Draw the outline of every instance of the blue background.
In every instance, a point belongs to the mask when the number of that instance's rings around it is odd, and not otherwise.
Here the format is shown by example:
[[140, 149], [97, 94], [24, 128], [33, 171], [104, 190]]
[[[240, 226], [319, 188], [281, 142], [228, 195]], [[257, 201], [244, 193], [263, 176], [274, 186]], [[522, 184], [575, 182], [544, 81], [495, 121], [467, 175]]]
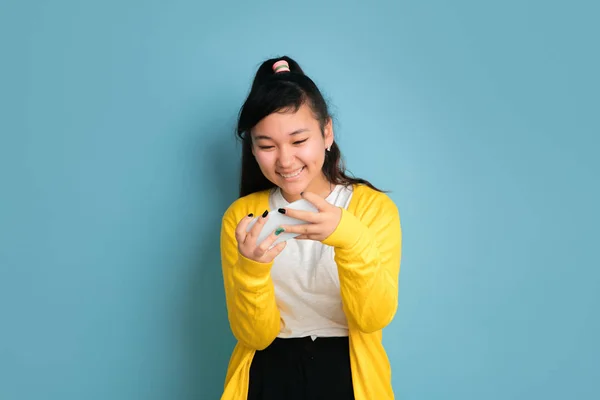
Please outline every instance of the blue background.
[[219, 224], [223, 211], [236, 198], [239, 150], [234, 138], [235, 118], [257, 67], [264, 58], [284, 54], [295, 57], [321, 87], [334, 107], [336, 133], [351, 172], [389, 190], [401, 211], [404, 239], [399, 308], [395, 320], [384, 332], [397, 398], [414, 400], [599, 399], [600, 273], [597, 252], [599, 213], [599, 106], [598, 3], [590, 1], [412, 1], [382, 2], [308, 1], [289, 3], [278, 1], [28, 1], [4, 0], [0, 13], [0, 110], [0, 400], [45, 400], [218, 399], [233, 341], [227, 321], [218, 251]]

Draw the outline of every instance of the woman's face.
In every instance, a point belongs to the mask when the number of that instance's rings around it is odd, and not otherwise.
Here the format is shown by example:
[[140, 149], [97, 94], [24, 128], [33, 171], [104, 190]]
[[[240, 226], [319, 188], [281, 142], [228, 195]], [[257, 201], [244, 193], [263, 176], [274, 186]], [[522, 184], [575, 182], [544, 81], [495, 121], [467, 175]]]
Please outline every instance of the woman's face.
[[268, 180], [280, 187], [288, 201], [292, 201], [300, 197], [300, 193], [307, 190], [318, 192], [328, 183], [322, 172], [326, 150], [333, 142], [333, 134], [331, 120], [325, 127], [324, 132], [321, 131], [318, 120], [314, 116], [309, 106], [304, 104], [295, 112], [280, 112], [271, 114], [259, 122], [252, 130], [252, 150], [262, 172]]

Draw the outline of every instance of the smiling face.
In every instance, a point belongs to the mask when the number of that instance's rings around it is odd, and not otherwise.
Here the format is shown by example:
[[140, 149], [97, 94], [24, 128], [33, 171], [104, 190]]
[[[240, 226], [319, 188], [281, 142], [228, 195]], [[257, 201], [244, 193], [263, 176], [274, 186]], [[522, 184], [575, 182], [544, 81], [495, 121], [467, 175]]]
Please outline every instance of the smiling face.
[[304, 104], [295, 112], [280, 112], [271, 114], [260, 121], [252, 130], [252, 151], [262, 172], [267, 179], [279, 187], [287, 201], [293, 201], [300, 198], [300, 193], [304, 191], [323, 193], [329, 189], [329, 184], [322, 171], [325, 158], [325, 151], [333, 142], [333, 133], [331, 121], [327, 123], [322, 133], [319, 124], [308, 105]]

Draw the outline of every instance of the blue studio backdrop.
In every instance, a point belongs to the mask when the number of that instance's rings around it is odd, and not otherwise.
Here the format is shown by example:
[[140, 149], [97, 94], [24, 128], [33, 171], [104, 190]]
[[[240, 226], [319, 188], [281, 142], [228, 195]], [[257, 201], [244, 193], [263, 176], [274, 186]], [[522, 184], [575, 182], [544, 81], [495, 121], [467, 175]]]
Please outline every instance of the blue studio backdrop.
[[221, 215], [237, 195], [239, 150], [234, 137], [235, 120], [257, 66], [268, 57], [286, 54], [296, 58], [331, 101], [337, 136], [350, 171], [389, 191], [401, 212], [404, 239], [399, 305], [395, 320], [384, 332], [397, 399], [414, 400], [599, 399], [600, 275], [598, 249], [599, 159], [598, 2], [586, 1], [340, 1], [146, 1], [4, 0], [0, 14], [0, 400], [166, 400], [219, 399], [234, 340], [228, 327], [218, 250]]

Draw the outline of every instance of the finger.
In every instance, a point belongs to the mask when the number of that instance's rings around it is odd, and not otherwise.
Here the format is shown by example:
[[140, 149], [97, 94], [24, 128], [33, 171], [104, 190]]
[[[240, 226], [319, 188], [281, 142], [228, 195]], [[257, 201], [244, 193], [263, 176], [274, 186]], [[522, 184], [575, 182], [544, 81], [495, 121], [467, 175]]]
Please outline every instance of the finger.
[[323, 216], [316, 212], [310, 211], [298, 210], [287, 208], [284, 209], [285, 213], [284, 214], [292, 218], [312, 223], [316, 223], [321, 222]]
[[251, 212], [250, 214], [243, 218], [238, 224], [235, 231], [235, 236], [238, 243], [244, 243], [247, 233], [246, 231], [249, 224], [251, 222], [253, 218], [253, 214]]
[[312, 192], [305, 192], [301, 193], [302, 198], [303, 198], [308, 201], [312, 204], [320, 211], [325, 211], [332, 206], [331, 204], [327, 202], [324, 198]]
[[282, 241], [284, 242], [279, 243], [271, 249], [267, 251], [267, 255], [269, 259], [273, 259], [274, 258], [281, 253], [286, 246], [287, 242], [286, 241]]
[[257, 237], [260, 233], [268, 217], [268, 210], [264, 210], [266, 211], [259, 217], [257, 221], [250, 230], [248, 234], [252, 237]]
[[310, 239], [309, 235], [307, 235], [301, 234], [303, 235], [299, 235], [294, 238], [294, 239], [299, 240], [310, 240]]
[[303, 224], [299, 225], [282, 225], [281, 228], [282, 228], [288, 233], [293, 233], [303, 235], [313, 234], [318, 233], [319, 227], [319, 225], [313, 224]]
[[282, 233], [286, 230], [282, 227], [280, 227], [275, 230], [266, 238], [261, 243], [258, 247], [260, 252], [263, 254], [265, 254], [277, 239], [281, 233]]

